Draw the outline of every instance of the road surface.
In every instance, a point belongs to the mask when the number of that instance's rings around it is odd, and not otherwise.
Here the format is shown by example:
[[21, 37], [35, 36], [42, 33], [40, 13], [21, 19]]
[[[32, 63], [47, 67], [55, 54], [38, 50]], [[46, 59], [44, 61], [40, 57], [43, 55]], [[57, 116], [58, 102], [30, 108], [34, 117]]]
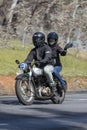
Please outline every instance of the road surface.
[[66, 94], [66, 96], [65, 101], [61, 104], [53, 104], [50, 100], [48, 101], [35, 101], [32, 105], [28, 106], [24, 106], [17, 101], [19, 100], [15, 97], [17, 96], [1, 96], [0, 99], [0, 130], [87, 130], [87, 93], [81, 93], [79, 94]]

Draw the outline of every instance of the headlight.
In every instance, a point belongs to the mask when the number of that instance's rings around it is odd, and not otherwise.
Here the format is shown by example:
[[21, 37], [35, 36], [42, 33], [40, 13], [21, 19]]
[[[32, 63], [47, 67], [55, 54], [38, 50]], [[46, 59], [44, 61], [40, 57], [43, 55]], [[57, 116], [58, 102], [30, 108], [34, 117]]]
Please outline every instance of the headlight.
[[27, 64], [25, 63], [21, 63], [20, 65], [20, 69], [25, 70], [27, 69]]

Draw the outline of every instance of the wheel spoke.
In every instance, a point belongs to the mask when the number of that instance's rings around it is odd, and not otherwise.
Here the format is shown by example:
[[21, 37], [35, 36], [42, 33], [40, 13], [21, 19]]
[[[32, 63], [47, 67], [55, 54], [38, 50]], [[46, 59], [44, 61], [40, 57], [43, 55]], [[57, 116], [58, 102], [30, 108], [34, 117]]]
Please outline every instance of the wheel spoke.
[[21, 103], [27, 105], [32, 103], [34, 99], [34, 90], [32, 85], [31, 83], [31, 87], [30, 85], [29, 87], [28, 80], [17, 80], [16, 87], [15, 85], [16, 93], [16, 94], [18, 98]]

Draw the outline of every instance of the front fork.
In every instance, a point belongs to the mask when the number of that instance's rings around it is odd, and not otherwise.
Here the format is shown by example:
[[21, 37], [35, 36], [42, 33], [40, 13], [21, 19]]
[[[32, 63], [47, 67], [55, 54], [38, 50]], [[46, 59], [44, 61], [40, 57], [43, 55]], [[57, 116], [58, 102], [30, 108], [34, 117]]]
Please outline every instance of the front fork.
[[31, 71], [27, 74], [29, 75], [28, 80], [28, 85], [29, 83], [28, 88], [28, 90], [35, 95], [35, 92], [31, 90], [31, 85], [33, 84], [34, 85], [32, 81], [32, 71]]
[[31, 84], [32, 76], [32, 72], [31, 71], [28, 73], [29, 77], [29, 84], [28, 89]]

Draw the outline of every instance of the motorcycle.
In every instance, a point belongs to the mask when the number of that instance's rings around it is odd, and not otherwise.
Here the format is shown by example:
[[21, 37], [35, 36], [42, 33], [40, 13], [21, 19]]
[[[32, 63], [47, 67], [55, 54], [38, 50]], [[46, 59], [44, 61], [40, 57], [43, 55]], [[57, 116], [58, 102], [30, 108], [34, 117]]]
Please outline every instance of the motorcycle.
[[[48, 83], [46, 78], [43, 73], [43, 70], [39, 68], [36, 68], [35, 66], [36, 62], [27, 63], [25, 69], [19, 66], [21, 65], [21, 64], [19, 60], [16, 60], [16, 62], [21, 71], [21, 73], [18, 73], [15, 79], [16, 80], [15, 85], [15, 91], [18, 99], [20, 103], [22, 103], [24, 105], [28, 105], [32, 104], [34, 100], [50, 100], [54, 103], [56, 104], [60, 104], [64, 101], [65, 97], [65, 91], [62, 87], [60, 83], [57, 78], [53, 74], [54, 80], [56, 83], [56, 94], [57, 95], [53, 96], [52, 91]], [[65, 82], [66, 84], [66, 81]]]

